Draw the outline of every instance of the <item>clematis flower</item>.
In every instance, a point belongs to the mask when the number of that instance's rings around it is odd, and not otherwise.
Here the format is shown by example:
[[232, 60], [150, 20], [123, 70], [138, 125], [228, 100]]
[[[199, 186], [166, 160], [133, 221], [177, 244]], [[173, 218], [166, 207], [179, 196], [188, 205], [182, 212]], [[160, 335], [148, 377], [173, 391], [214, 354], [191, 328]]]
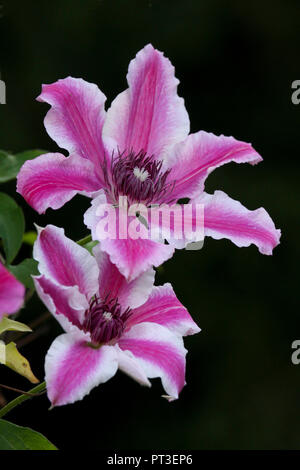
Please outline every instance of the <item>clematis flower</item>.
[[94, 257], [88, 251], [65, 236], [63, 229], [50, 225], [40, 230], [34, 246], [34, 257], [39, 263], [40, 275], [34, 278], [36, 289], [40, 297], [47, 307], [66, 332], [55, 339], [46, 356], [45, 363], [45, 372], [48, 396], [53, 406], [68, 404], [81, 399], [96, 386], [107, 381], [114, 376], [118, 368], [126, 373], [142, 385], [150, 386], [149, 378], [160, 377], [169, 400], [176, 399], [185, 383], [185, 360], [186, 350], [183, 344], [182, 336], [194, 334], [200, 331], [185, 308], [176, 297], [170, 284], [158, 287], [154, 286], [154, 270], [149, 269], [129, 283], [111, 261], [106, 253], [100, 250], [100, 245], [94, 247]]
[[[71, 154], [67, 157], [59, 153], [46, 154], [25, 163], [19, 173], [17, 189], [31, 206], [42, 214], [48, 207], [58, 209], [78, 193], [94, 198], [92, 207], [86, 213], [85, 222], [96, 238], [97, 214], [97, 206], [106, 202], [117, 205], [119, 196], [126, 196], [130, 203], [143, 203], [147, 207], [154, 205], [171, 204], [183, 198], [189, 198], [191, 203], [204, 203], [204, 234], [217, 239], [228, 238], [240, 247], [255, 244], [261, 253], [270, 254], [279, 241], [280, 235], [268, 213], [262, 208], [251, 211], [219, 190], [210, 196], [204, 192], [204, 184], [207, 176], [216, 168], [230, 162], [255, 164], [263, 160], [249, 143], [239, 141], [232, 137], [219, 136], [202, 131], [189, 135], [189, 118], [182, 99], [177, 94], [178, 81], [175, 77], [173, 64], [161, 52], [147, 44], [130, 63], [127, 77], [128, 88], [117, 96], [106, 113], [104, 107], [106, 98], [96, 85], [88, 83], [83, 80], [69, 77], [43, 87], [38, 100], [52, 105], [45, 118], [46, 131], [59, 145]], [[175, 247], [181, 247], [172, 240], [168, 240], [168, 246], [158, 239], [107, 239], [102, 241], [102, 250], [106, 252], [127, 279], [132, 280], [153, 265], [158, 266], [173, 255]]]
[[0, 262], [0, 322], [3, 316], [17, 312], [21, 307], [24, 301], [25, 288]]

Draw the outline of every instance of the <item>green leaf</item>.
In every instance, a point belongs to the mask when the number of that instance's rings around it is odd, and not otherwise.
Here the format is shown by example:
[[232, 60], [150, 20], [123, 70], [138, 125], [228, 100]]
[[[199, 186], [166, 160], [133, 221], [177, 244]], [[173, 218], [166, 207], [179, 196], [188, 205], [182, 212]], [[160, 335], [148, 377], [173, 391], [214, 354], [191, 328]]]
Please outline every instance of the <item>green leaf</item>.
[[[0, 364], [5, 364], [6, 351], [6, 347], [5, 343], [1, 340], [0, 341]], [[0, 410], [1, 412], [1, 408]]]
[[25, 225], [23, 212], [13, 199], [4, 193], [0, 193], [0, 238], [2, 238], [4, 250], [6, 257], [7, 263], [10, 263], [15, 257], [19, 250], [22, 243], [22, 239], [24, 231]]
[[40, 382], [34, 375], [31, 369], [29, 361], [25, 357], [21, 355], [17, 349], [15, 342], [9, 342], [5, 347], [4, 359], [5, 360], [1, 359], [1, 363], [5, 365], [17, 373], [28, 379], [31, 383], [36, 384]]
[[57, 450], [57, 448], [45, 437], [41, 434], [29, 428], [22, 427], [9, 422], [5, 420], [0, 419], [0, 450]]
[[31, 275], [37, 275], [39, 274], [37, 266], [38, 266], [38, 262], [36, 260], [28, 258], [29, 259], [24, 259], [20, 264], [16, 265], [9, 265], [8, 268], [13, 275], [23, 284], [28, 288], [33, 289], [34, 289], [34, 284]]
[[4, 316], [0, 322], [0, 334], [1, 334], [6, 331], [13, 331], [30, 332], [32, 331], [30, 327], [20, 322], [15, 321], [5, 316]]
[[26, 160], [33, 159], [42, 154], [47, 152], [44, 150], [36, 149], [38, 150], [30, 150], [19, 153], [14, 155], [4, 151], [0, 151], [0, 184], [14, 179], [17, 175], [21, 167]]

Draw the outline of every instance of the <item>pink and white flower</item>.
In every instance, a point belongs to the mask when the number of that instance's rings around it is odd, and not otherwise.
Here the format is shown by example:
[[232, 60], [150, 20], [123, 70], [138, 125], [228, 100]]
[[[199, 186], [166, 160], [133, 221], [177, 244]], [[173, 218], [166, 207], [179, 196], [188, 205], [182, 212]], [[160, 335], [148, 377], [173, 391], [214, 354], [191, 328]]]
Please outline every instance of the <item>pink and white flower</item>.
[[36, 289], [41, 299], [66, 332], [55, 339], [46, 356], [45, 368], [48, 396], [53, 406], [57, 406], [72, 403], [83, 398], [96, 386], [107, 381], [114, 376], [118, 368], [143, 385], [150, 386], [149, 378], [160, 377], [169, 400], [176, 399], [185, 384], [185, 351], [182, 336], [194, 334], [200, 331], [185, 308], [176, 297], [170, 284], [154, 286], [154, 270], [149, 269], [129, 283], [111, 261], [106, 253], [101, 251], [99, 243], [95, 248], [93, 257], [88, 251], [65, 236], [63, 229], [50, 225], [40, 230], [34, 246], [34, 257], [39, 263], [40, 275], [34, 278]]
[[[262, 208], [251, 211], [219, 190], [211, 196], [204, 192], [205, 179], [215, 168], [230, 162], [255, 164], [263, 160], [249, 143], [236, 140], [232, 137], [218, 136], [202, 131], [189, 135], [189, 118], [182, 99], [177, 94], [178, 81], [175, 77], [173, 64], [160, 52], [147, 44], [130, 63], [127, 77], [129, 88], [118, 95], [106, 113], [104, 107], [106, 98], [96, 85], [70, 77], [49, 85], [44, 85], [38, 100], [52, 105], [45, 118], [46, 131], [59, 145], [71, 154], [67, 157], [59, 153], [46, 154], [25, 163], [19, 173], [17, 189], [31, 206], [42, 214], [48, 207], [58, 209], [78, 193], [94, 198], [93, 205], [86, 213], [85, 222], [96, 237], [97, 206], [106, 202], [117, 205], [119, 196], [126, 196], [131, 203], [142, 203], [148, 206], [155, 204], [171, 204], [182, 198], [190, 198], [191, 202], [204, 202], [204, 234], [218, 239], [226, 237], [239, 246], [256, 245], [261, 253], [270, 254], [279, 241], [280, 235], [268, 213]], [[168, 245], [163, 244], [160, 239], [116, 240], [103, 240], [102, 248], [128, 279], [133, 279], [153, 265], [157, 266], [172, 256], [177, 245], [170, 239]]]
[[12, 314], [18, 311], [21, 307], [24, 301], [25, 287], [5, 268], [0, 261], [0, 321], [6, 315]]

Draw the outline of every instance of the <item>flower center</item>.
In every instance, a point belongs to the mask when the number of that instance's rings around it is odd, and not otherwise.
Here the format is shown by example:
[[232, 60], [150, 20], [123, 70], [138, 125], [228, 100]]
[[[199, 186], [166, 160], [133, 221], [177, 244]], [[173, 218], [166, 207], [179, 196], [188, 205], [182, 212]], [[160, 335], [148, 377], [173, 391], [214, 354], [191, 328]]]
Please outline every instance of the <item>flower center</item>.
[[110, 170], [105, 164], [103, 170], [108, 188], [108, 191], [116, 203], [118, 203], [119, 196], [127, 196], [129, 204], [142, 203], [148, 206], [151, 204], [165, 202], [171, 202], [169, 195], [173, 189], [173, 183], [167, 182], [167, 178], [171, 170], [162, 171], [162, 162], [154, 159], [153, 156], [148, 156], [145, 152], [141, 151], [137, 154], [131, 151], [128, 154], [120, 153], [116, 157], [112, 157]]
[[112, 316], [111, 312], [105, 312], [104, 311], [103, 316], [106, 321], [110, 321], [112, 320]]
[[139, 180], [142, 182], [144, 182], [146, 180], [149, 175], [148, 171], [143, 168], [141, 169], [137, 167], [135, 167], [133, 171], [134, 176]]
[[107, 296], [104, 300], [100, 300], [98, 296], [95, 296], [90, 303], [89, 307], [86, 311], [82, 328], [86, 332], [90, 332], [92, 343], [97, 345], [109, 343], [111, 341], [119, 339], [124, 330], [126, 321], [132, 313], [131, 309], [127, 308], [123, 313], [120, 305], [117, 300], [118, 299], [107, 300]]

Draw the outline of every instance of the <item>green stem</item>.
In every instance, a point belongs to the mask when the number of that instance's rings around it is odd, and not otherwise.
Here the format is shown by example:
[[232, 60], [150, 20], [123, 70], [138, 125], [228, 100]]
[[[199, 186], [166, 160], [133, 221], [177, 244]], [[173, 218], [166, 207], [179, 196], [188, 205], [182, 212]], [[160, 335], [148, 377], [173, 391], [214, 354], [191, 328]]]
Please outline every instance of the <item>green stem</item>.
[[76, 243], [80, 245], [81, 246], [85, 245], [86, 244], [92, 240], [92, 239], [91, 235], [87, 235], [87, 236], [77, 241]]
[[25, 300], [25, 304], [29, 301], [35, 292], [35, 289], [34, 288], [30, 288], [26, 293]]
[[[0, 410], [0, 419], [17, 406], [27, 400], [33, 398], [32, 396], [22, 394], [15, 399], [10, 402], [1, 409]], [[30, 390], [28, 393], [33, 394], [37, 394], [37, 396], [46, 389], [46, 382], [43, 382], [38, 385]]]

